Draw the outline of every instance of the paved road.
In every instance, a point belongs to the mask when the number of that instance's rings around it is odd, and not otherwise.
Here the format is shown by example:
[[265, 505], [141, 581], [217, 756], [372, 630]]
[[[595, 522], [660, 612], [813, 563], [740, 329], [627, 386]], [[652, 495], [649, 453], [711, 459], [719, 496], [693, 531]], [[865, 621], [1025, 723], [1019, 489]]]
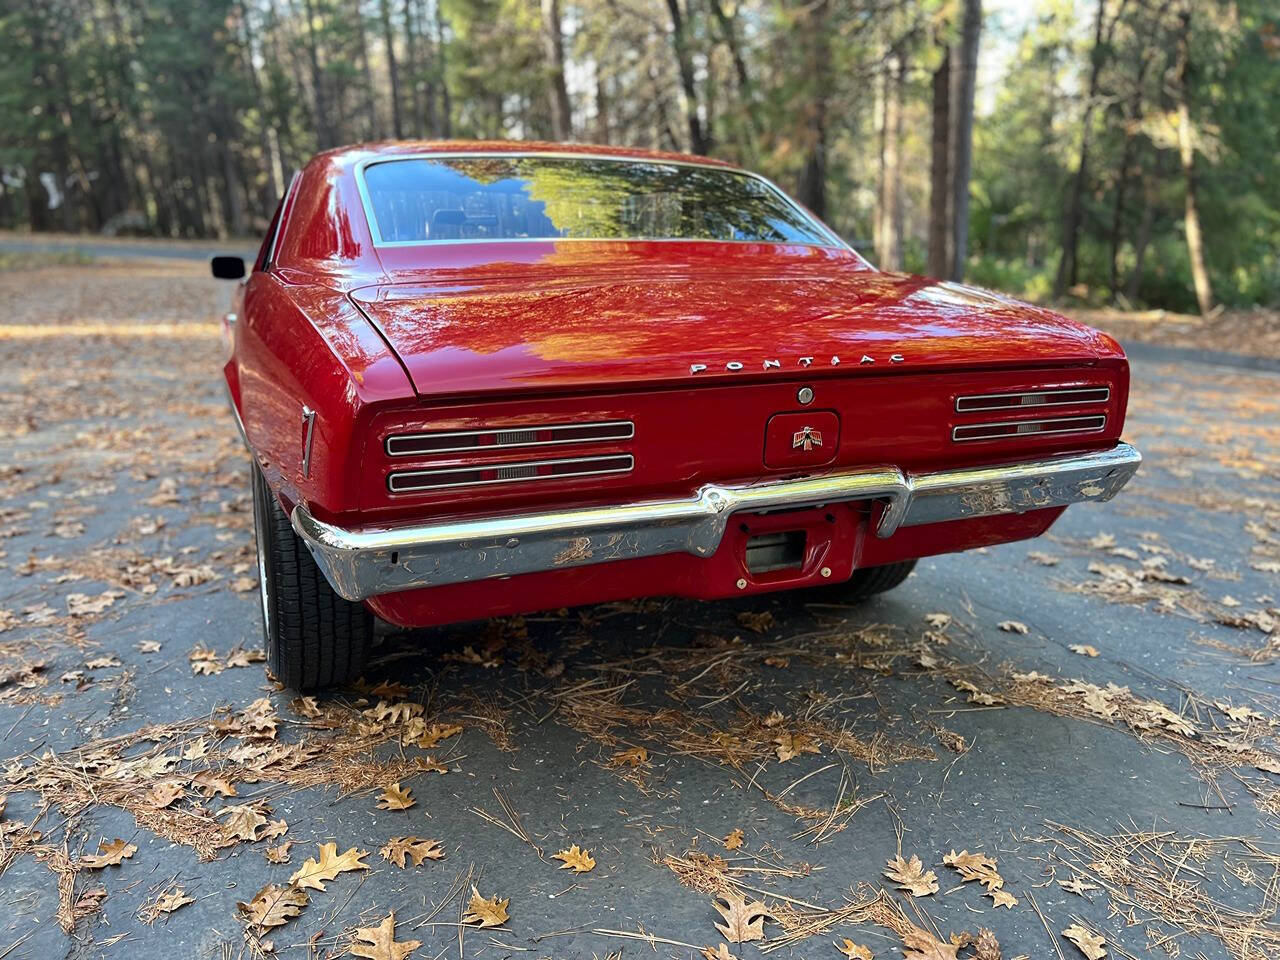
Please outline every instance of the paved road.
[[[947, 935], [990, 928], [1008, 957], [1080, 957], [1059, 931], [1076, 924], [1104, 936], [1113, 956], [1274, 957], [1280, 777], [1257, 768], [1275, 764], [1280, 643], [1273, 629], [1280, 576], [1280, 377], [1192, 362], [1137, 359], [1129, 436], [1149, 457], [1137, 481], [1112, 505], [1073, 508], [1044, 540], [925, 561], [899, 591], [860, 606], [788, 596], [711, 604], [659, 599], [384, 637], [365, 689], [293, 704], [250, 658], [260, 641], [244, 461], [215, 376], [222, 348], [206, 326], [226, 292], [181, 263], [0, 273], [0, 293], [11, 306], [0, 330], [0, 746], [7, 803], [0, 826], [0, 957], [250, 957], [266, 940], [276, 956], [333, 956], [394, 910], [398, 941], [422, 940], [415, 957], [697, 957], [720, 944], [711, 892], [737, 888], [767, 902], [766, 947], [782, 956], [832, 958], [844, 937], [895, 958], [908, 925]], [[366, 852], [367, 869], [338, 873], [283, 927], [246, 931], [237, 908], [269, 883], [282, 884], [327, 842]], [[943, 859], [960, 850], [985, 852], [1017, 904], [1001, 908]], [[936, 873], [939, 892], [913, 899], [881, 874], [898, 851]], [[509, 901], [507, 923], [487, 931], [457, 926], [470, 887]], [[444, 858], [400, 868], [378, 854], [391, 838], [437, 839]], [[574, 875], [552, 856], [576, 843], [592, 853], [595, 869]], [[100, 841], [137, 846], [121, 865], [93, 867]], [[178, 888], [195, 901], [153, 918], [149, 907]], [[385, 786], [409, 788], [411, 808], [379, 809]], [[1273, 939], [1242, 946], [1236, 910]], [[93, 338], [60, 334], [57, 327], [88, 322], [107, 328]], [[740, 944], [733, 956], [761, 957], [761, 944]]]

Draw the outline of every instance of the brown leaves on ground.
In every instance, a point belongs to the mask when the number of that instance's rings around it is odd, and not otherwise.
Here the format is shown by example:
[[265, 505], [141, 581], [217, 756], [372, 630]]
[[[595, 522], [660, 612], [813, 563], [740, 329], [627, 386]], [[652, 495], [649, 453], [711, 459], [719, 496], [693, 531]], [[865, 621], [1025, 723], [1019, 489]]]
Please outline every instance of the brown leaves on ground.
[[806, 753], [811, 754], [817, 754], [821, 752], [813, 738], [803, 733], [783, 732], [773, 739], [776, 746], [776, 754], [780, 762], [784, 762]]
[[1075, 945], [1088, 960], [1104, 960], [1107, 956], [1106, 943], [1104, 938], [1079, 925], [1071, 925], [1062, 931], [1062, 936]]
[[274, 864], [284, 864], [289, 862], [290, 858], [290, 849], [295, 841], [287, 841], [279, 845], [266, 848], [264, 855], [268, 862]]
[[705, 947], [702, 951], [702, 957], [706, 960], [738, 960], [729, 950], [727, 944], [721, 943], [718, 948]]
[[1097, 658], [1100, 654], [1098, 650], [1091, 645], [1079, 644], [1070, 644], [1069, 649], [1074, 653], [1091, 658]]
[[419, 717], [414, 717], [406, 722], [402, 738], [404, 743], [414, 745], [424, 749], [433, 749], [441, 742], [462, 733], [463, 727], [457, 724], [449, 724], [435, 723], [429, 726]]
[[741, 828], [735, 828], [723, 840], [724, 845], [727, 850], [732, 851], [739, 849], [743, 844], [745, 835]]
[[998, 627], [1001, 631], [1025, 635], [1029, 633], [1029, 627], [1024, 623], [1012, 620], [1008, 620], [999, 622]]
[[958, 854], [953, 850], [943, 857], [943, 864], [957, 870], [965, 882], [976, 881], [986, 888], [987, 894], [992, 898], [994, 906], [1010, 909], [1019, 902], [1014, 895], [1003, 890], [1005, 881], [998, 872], [996, 861], [981, 853], [970, 853], [966, 850]]
[[763, 635], [775, 625], [775, 618], [771, 611], [756, 612], [742, 611], [736, 616], [739, 624], [755, 633]]
[[340, 873], [361, 870], [368, 870], [370, 866], [360, 861], [368, 854], [353, 847], [340, 855], [337, 854], [337, 843], [330, 842], [319, 845], [319, 859], [307, 858], [300, 869], [290, 877], [289, 882], [301, 888], [309, 888], [325, 891], [324, 884], [337, 878]]
[[595, 868], [596, 862], [590, 855], [588, 851], [580, 849], [579, 845], [575, 844], [568, 849], [553, 855], [553, 859], [562, 860], [562, 865], [559, 869], [571, 869], [578, 873], [589, 872]]
[[159, 896], [157, 900], [144, 907], [140, 915], [144, 922], [149, 923], [153, 922], [159, 915], [171, 913], [186, 905], [196, 902], [195, 898], [186, 896], [183, 887], [177, 887]]
[[397, 811], [409, 809], [415, 805], [416, 801], [411, 795], [411, 791], [407, 788], [402, 788], [398, 782], [386, 787], [377, 804], [378, 809]]
[[222, 826], [223, 839], [230, 842], [242, 840], [251, 842], [261, 839], [257, 831], [267, 825], [267, 818], [255, 807], [244, 805], [232, 805], [224, 808], [218, 812], [219, 816], [229, 814], [228, 820]]
[[636, 747], [614, 753], [610, 761], [610, 766], [630, 766], [634, 768], [647, 764], [649, 760], [648, 751], [642, 747]]
[[747, 902], [741, 893], [733, 889], [713, 899], [713, 906], [724, 919], [724, 923], [715, 923], [715, 927], [729, 943], [739, 943], [755, 941], [764, 939], [763, 925], [766, 918], [773, 919], [765, 905], [759, 901]]
[[411, 859], [414, 866], [421, 866], [425, 859], [439, 860], [444, 858], [444, 852], [439, 842], [431, 839], [421, 839], [415, 836], [392, 838], [378, 851], [383, 859], [403, 869], [406, 865], [406, 858]]
[[904, 960], [958, 960], [959, 944], [941, 941], [927, 931], [917, 928], [913, 928], [902, 935]]
[[105, 841], [100, 843], [98, 853], [83, 858], [75, 865], [81, 869], [94, 870], [112, 866], [121, 865], [123, 860], [132, 857], [137, 850], [137, 846], [118, 838], [109, 842]]
[[500, 900], [496, 895], [487, 899], [482, 897], [477, 889], [473, 884], [471, 897], [467, 905], [466, 911], [461, 918], [461, 923], [477, 925], [482, 928], [500, 926], [508, 920], [508, 912], [509, 898]]
[[839, 953], [850, 960], [874, 960], [874, 956], [870, 949], [864, 946], [856, 944], [847, 938], [843, 940], [843, 944], [837, 943], [835, 945]]
[[256, 927], [259, 932], [284, 925], [289, 920], [298, 916], [309, 901], [308, 895], [298, 887], [292, 884], [286, 886], [267, 884], [247, 903], [241, 902], [236, 905], [251, 926]]
[[395, 916], [393, 910], [377, 927], [365, 928], [357, 928], [353, 942], [349, 948], [350, 955], [371, 960], [403, 960], [422, 943], [418, 940], [396, 942], [394, 938]]
[[885, 876], [894, 881], [900, 889], [909, 892], [914, 896], [920, 897], [938, 893], [939, 887], [936, 875], [932, 870], [925, 871], [923, 864], [918, 856], [913, 856], [906, 862], [900, 855], [887, 861]]

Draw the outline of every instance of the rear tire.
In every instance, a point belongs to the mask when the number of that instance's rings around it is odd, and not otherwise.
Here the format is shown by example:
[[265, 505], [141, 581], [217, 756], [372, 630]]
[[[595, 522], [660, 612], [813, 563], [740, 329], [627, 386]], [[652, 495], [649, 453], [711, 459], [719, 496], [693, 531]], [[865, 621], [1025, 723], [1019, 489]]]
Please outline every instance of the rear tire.
[[256, 541], [266, 656], [269, 671], [288, 688], [301, 691], [346, 684], [361, 676], [373, 631], [373, 616], [361, 605], [344, 599], [333, 590], [295, 530], [255, 463], [251, 468]]
[[840, 591], [850, 600], [863, 600], [877, 594], [889, 591], [904, 582], [916, 566], [917, 561], [913, 559], [896, 563], [857, 569], [849, 580], [833, 589]]

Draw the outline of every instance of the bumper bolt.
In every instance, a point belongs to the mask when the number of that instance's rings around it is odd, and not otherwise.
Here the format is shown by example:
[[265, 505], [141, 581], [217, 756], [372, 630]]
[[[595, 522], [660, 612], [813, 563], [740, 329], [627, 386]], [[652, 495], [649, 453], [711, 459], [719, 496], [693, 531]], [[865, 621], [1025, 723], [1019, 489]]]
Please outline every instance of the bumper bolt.
[[820, 569], [820, 575], [824, 578], [830, 578], [832, 574], [831, 568], [825, 566]]
[[736, 583], [737, 589], [742, 590], [747, 587], [747, 580], [743, 578], [739, 578]]

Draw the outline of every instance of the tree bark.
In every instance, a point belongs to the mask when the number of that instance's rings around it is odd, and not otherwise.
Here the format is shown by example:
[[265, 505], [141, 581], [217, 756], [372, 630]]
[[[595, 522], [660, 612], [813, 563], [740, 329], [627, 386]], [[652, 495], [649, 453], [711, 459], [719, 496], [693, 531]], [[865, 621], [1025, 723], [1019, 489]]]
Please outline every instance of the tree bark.
[[553, 136], [558, 141], [564, 142], [572, 139], [572, 119], [571, 106], [566, 84], [564, 46], [559, 0], [541, 0], [544, 52], [547, 65], [548, 98], [550, 102]]
[[410, 98], [410, 116], [407, 126], [410, 136], [421, 137], [423, 112], [421, 97], [420, 78], [421, 73], [417, 45], [417, 30], [413, 13], [412, 0], [404, 0], [403, 9], [406, 49], [406, 67]]
[[1181, 13], [1177, 94], [1177, 106], [1179, 153], [1185, 185], [1185, 234], [1197, 304], [1202, 315], [1209, 313], [1213, 306], [1212, 288], [1204, 257], [1203, 242], [1197, 200], [1194, 135], [1190, 110], [1190, 82], [1191, 64], [1190, 49], [1191, 9], [1189, 5]]
[[808, 9], [802, 34], [810, 55], [808, 59], [814, 73], [811, 86], [812, 96], [806, 107], [804, 136], [805, 148], [805, 161], [799, 178], [798, 191], [799, 199], [819, 218], [826, 217], [827, 121], [829, 84], [830, 40], [828, 34], [829, 0], [815, 0]]
[[963, 280], [967, 259], [969, 224], [969, 184], [972, 161], [972, 131], [977, 61], [982, 20], [981, 0], [965, 0], [960, 47], [951, 106], [954, 120], [952, 138], [953, 157], [951, 175], [952, 197], [952, 248], [950, 278], [957, 281]]
[[319, 147], [325, 149], [336, 145], [330, 121], [330, 117], [325, 90], [325, 84], [319, 56], [318, 45], [315, 33], [315, 11], [311, 0], [304, 0], [304, 9], [306, 17], [307, 52], [311, 75], [314, 101], [315, 125]]
[[901, 52], [893, 52], [887, 60], [884, 81], [880, 190], [878, 218], [879, 223], [877, 255], [881, 269], [889, 271], [901, 271], [903, 267], [902, 235], [903, 227], [903, 201], [901, 177], [901, 147], [903, 124], [903, 91], [905, 79], [905, 66]]
[[393, 137], [400, 140], [404, 134], [403, 120], [401, 110], [400, 79], [394, 44], [394, 35], [391, 18], [390, 0], [380, 0], [380, 15], [390, 83], [392, 126]]
[[931, 277], [944, 278], [951, 276], [951, 266], [948, 254], [951, 235], [950, 217], [950, 122], [951, 52], [949, 46], [932, 78], [932, 111], [931, 180], [927, 272]]
[[705, 131], [699, 115], [697, 91], [692, 56], [689, 46], [687, 25], [679, 0], [666, 0], [672, 24], [672, 43], [680, 79], [681, 103], [688, 127], [690, 151], [695, 154], [704, 155], [709, 152], [710, 144], [709, 134]]

